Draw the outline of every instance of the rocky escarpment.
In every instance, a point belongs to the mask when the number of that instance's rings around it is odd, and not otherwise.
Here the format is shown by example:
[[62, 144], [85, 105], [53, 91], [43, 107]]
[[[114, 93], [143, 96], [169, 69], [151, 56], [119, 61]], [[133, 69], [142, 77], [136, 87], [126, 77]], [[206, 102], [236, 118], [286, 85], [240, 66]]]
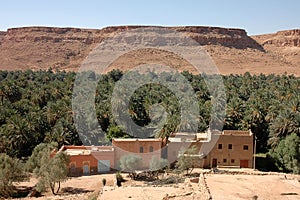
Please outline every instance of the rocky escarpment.
[[14, 28], [8, 29], [6, 35], [5, 40], [17, 42], [40, 42], [40, 41], [57, 43], [61, 42], [72, 41], [78, 41], [84, 44], [89, 44], [99, 42], [101, 42], [102, 37], [100, 37], [101, 33], [101, 30], [91, 29], [68, 28], [45, 27], [24, 27], [22, 28]]
[[[282, 68], [286, 67], [288, 65], [292, 67], [295, 71], [299, 71], [300, 63], [300, 29], [296, 29], [292, 30], [278, 31], [277, 33], [271, 34], [267, 34], [255, 36], [253, 36], [253, 40], [254, 39], [263, 46], [264, 49], [276, 59], [281, 61], [283, 64], [282, 63]], [[300, 73], [295, 72], [298, 76]]]
[[0, 45], [2, 40], [6, 34], [6, 32], [0, 31]]
[[262, 42], [262, 45], [274, 45], [280, 47], [300, 47], [300, 29], [293, 29], [295, 30], [281, 31], [280, 31], [275, 34], [268, 35], [270, 36]]
[[[32, 27], [14, 28], [8, 29], [7, 33], [3, 32], [3, 36], [6, 36], [5, 39], [17, 42], [27, 41], [29, 42], [50, 41], [55, 43], [59, 42], [72, 41], [79, 41], [85, 44], [99, 43], [106, 37], [110, 34], [137, 28], [143, 28], [143, 26], [116, 26], [114, 27], [108, 27], [101, 29], [90, 29], [68, 28], [44, 27]], [[225, 28], [215, 27], [193, 26], [186, 26], [182, 27], [167, 27], [175, 31], [187, 33], [188, 36], [190, 36], [197, 41], [200, 45], [213, 45], [211, 44], [226, 46], [236, 48], [260, 48], [260, 45], [256, 41], [249, 37], [247, 35], [246, 31], [242, 29]]]
[[[144, 26], [117, 26], [100, 29], [59, 28], [53, 27], [34, 27], [12, 28], [5, 33], [1, 33], [0, 40], [0, 68], [3, 69], [13, 70], [20, 69], [46, 69], [50, 67], [59, 69], [76, 70], [80, 65], [80, 64], [92, 49], [104, 39], [122, 31], [143, 27]], [[249, 48], [260, 49], [260, 45], [251, 38], [247, 36], [245, 30], [213, 27], [208, 27], [198, 26], [196, 27], [190, 26], [184, 27], [167, 27], [176, 31], [183, 32], [197, 41], [202, 45], [217, 45], [240, 49]]]
[[212, 27], [207, 27], [200, 26], [196, 27], [174, 27], [175, 31], [185, 32], [191, 37], [196, 40], [199, 44], [204, 45], [218, 45], [222, 46], [235, 48], [240, 49], [252, 48], [254, 49], [263, 50], [259, 43], [258, 43], [250, 37], [247, 34], [245, 30], [241, 29], [228, 28]]
[[[100, 29], [61, 28], [53, 27], [34, 27], [12, 28], [7, 30], [7, 32], [0, 32], [0, 69], [11, 70], [22, 70], [31, 69], [35, 70], [52, 68], [61, 70], [76, 71], [84, 60], [95, 47], [105, 39], [113, 36], [120, 32], [133, 29], [147, 27], [149, 26], [116, 26]], [[181, 26], [179, 27], [165, 27], [165, 28], [180, 32], [194, 39], [205, 48], [217, 65], [222, 74], [237, 73], [243, 73], [247, 71], [251, 73], [282, 73], [286, 72], [300, 75], [298, 68], [300, 62], [298, 50], [288, 54], [280, 50], [273, 48], [273, 46], [283, 46], [299, 48], [299, 30], [283, 31], [273, 34], [249, 37], [244, 29], [197, 26]], [[163, 60], [162, 64], [177, 66], [180, 71], [192, 69], [187, 63], [183, 63], [181, 59], [167, 52], [161, 52], [153, 50], [143, 50], [129, 53], [128, 56], [124, 56], [112, 65], [110, 69], [117, 68], [126, 71], [139, 64], [144, 60], [154, 59], [155, 60]], [[288, 56], [289, 57], [282, 56], [281, 53]]]

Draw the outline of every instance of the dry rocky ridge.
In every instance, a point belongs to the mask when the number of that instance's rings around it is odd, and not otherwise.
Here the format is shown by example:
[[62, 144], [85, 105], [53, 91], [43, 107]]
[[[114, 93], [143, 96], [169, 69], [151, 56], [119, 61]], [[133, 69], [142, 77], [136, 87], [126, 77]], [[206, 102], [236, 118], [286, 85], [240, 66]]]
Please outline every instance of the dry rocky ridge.
[[[284, 74], [284, 73], [300, 75], [300, 29], [282, 31], [272, 34], [259, 35], [251, 37], [247, 35], [246, 31], [241, 29], [195, 26], [184, 26], [182, 27], [167, 27], [175, 31], [182, 32], [195, 40], [204, 47], [207, 52], [216, 64], [222, 74], [242, 74], [248, 71], [253, 74], [266, 73]], [[122, 31], [143, 27], [144, 26], [117, 26], [98, 29], [62, 28], [48, 27], [34, 27], [12, 28], [7, 30], [7, 32], [0, 32], [0, 69], [5, 70], [24, 70], [28, 69], [37, 70], [41, 69], [44, 70], [49, 68], [70, 71], [77, 71], [83, 61], [98, 44], [107, 38], [114, 36]], [[116, 68], [125, 71], [150, 60], [154, 60], [161, 64], [172, 66], [180, 71], [189, 70], [196, 73], [194, 68], [190, 64], [171, 52], [166, 52], [154, 49], [140, 49], [142, 50], [133, 51], [126, 54], [118, 59], [110, 66], [110, 70]]]

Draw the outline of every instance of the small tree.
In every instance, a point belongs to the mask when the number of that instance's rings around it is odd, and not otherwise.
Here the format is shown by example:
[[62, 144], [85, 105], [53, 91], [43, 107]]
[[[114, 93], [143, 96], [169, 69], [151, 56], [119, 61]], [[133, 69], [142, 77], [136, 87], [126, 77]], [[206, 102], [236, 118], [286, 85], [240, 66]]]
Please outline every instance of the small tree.
[[[42, 143], [35, 148], [31, 156], [28, 161], [28, 165], [30, 170], [32, 170], [36, 177], [39, 178], [36, 188], [39, 192], [45, 191], [46, 187], [50, 187], [52, 193], [55, 195], [59, 192], [60, 188], [60, 183], [67, 180], [68, 169], [69, 159], [68, 155], [62, 152], [51, 155], [51, 153], [58, 145], [55, 143], [48, 144]], [[58, 189], [55, 191], [56, 184]]]
[[291, 171], [294, 173], [300, 173], [300, 137], [296, 135], [298, 134], [293, 133], [282, 140], [279, 143], [271, 152], [271, 156], [275, 159], [277, 165], [281, 170], [286, 171]]
[[139, 169], [140, 168], [142, 159], [141, 156], [136, 155], [132, 154], [127, 155], [123, 156], [122, 156], [120, 160], [120, 166], [122, 171], [128, 172], [130, 177], [133, 179], [135, 178], [135, 171]]
[[186, 170], [186, 174], [190, 174], [193, 170], [196, 162], [199, 157], [195, 156], [197, 154], [197, 150], [195, 146], [192, 146], [187, 149], [188, 150], [182, 149], [181, 148], [181, 152], [182, 152], [177, 161], [176, 165], [175, 165], [178, 170], [182, 172], [185, 170]]
[[150, 161], [150, 165], [149, 165], [150, 167], [151, 175], [156, 177], [157, 179], [158, 177], [159, 171], [165, 169], [165, 168], [169, 168], [169, 163], [167, 159], [163, 159], [161, 158], [159, 159], [155, 156], [154, 155]]
[[13, 192], [14, 188], [13, 182], [20, 182], [26, 180], [28, 177], [24, 170], [22, 169], [24, 169], [23, 165], [20, 160], [13, 158], [12, 158], [5, 154], [0, 154], [0, 196], [7, 197], [11, 196]]

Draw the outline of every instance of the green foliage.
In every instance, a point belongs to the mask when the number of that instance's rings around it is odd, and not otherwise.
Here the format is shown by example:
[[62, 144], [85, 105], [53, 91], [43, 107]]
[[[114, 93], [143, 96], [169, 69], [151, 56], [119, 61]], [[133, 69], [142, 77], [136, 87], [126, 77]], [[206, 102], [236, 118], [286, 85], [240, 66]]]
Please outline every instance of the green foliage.
[[120, 162], [120, 166], [122, 170], [123, 171], [130, 172], [134, 172], [134, 171], [139, 169], [141, 165], [142, 160], [141, 156], [140, 156], [133, 154], [128, 154], [130, 155], [125, 155], [121, 157]]
[[[95, 98], [95, 105], [90, 106], [96, 109], [97, 119], [91, 119], [90, 115], [85, 121], [78, 116], [73, 116], [72, 100], [74, 81], [76, 77], [76, 72], [55, 72], [51, 70], [34, 72], [28, 69], [27, 71], [0, 71], [0, 153], [5, 153], [10, 156], [20, 158], [30, 156], [34, 147], [43, 142], [57, 142], [59, 146], [63, 144], [78, 145], [82, 144], [78, 134], [87, 133], [88, 128], [93, 127], [89, 137], [82, 138], [86, 144], [92, 144], [96, 145], [107, 144], [109, 139], [116, 137], [127, 137], [127, 133], [123, 132], [117, 124], [112, 114], [112, 94], [117, 81], [121, 79], [123, 75], [121, 71], [115, 70], [101, 77], [94, 73], [86, 73], [94, 79], [99, 80]], [[300, 135], [300, 78], [292, 75], [252, 75], [246, 73], [242, 75], [232, 75], [222, 76], [226, 91], [226, 114], [224, 122], [224, 129], [252, 130], [257, 139], [257, 152], [265, 153], [277, 147], [282, 140], [293, 133]], [[154, 127], [151, 137], [158, 137], [163, 138], [168, 137], [170, 133], [179, 131], [179, 126], [181, 122], [181, 109], [179, 101], [176, 96], [169, 88], [156, 84], [146, 84], [134, 90], [129, 103], [129, 110], [118, 110], [120, 114], [128, 113], [133, 121], [142, 127]], [[220, 118], [211, 119], [211, 112], [213, 99], [207, 88], [204, 77], [209, 81], [214, 75], [193, 75], [188, 72], [181, 73], [190, 83], [197, 97], [199, 108], [199, 115], [198, 132], [206, 131], [211, 121], [220, 122]], [[179, 75], [171, 75], [163, 72], [162, 77], [172, 85]], [[156, 74], [136, 74], [140, 80], [151, 80]], [[186, 120], [182, 122], [182, 129], [186, 130], [195, 126]], [[75, 127], [74, 119], [82, 122], [79, 130]], [[180, 85], [174, 85], [182, 91], [186, 89]], [[104, 135], [100, 130], [99, 125], [103, 131], [109, 134]], [[122, 98], [118, 98], [118, 102], [122, 104]], [[129, 131], [131, 127], [126, 127]], [[218, 86], [217, 82], [214, 87]]]
[[157, 159], [156, 155], [155, 157], [154, 155], [150, 161], [149, 168], [150, 166], [150, 171], [157, 171], [165, 168], [169, 168], [169, 163], [167, 159], [162, 159], [164, 158]]
[[114, 138], [126, 138], [131, 137], [125, 133], [120, 127], [115, 125], [110, 125], [112, 126], [109, 126], [107, 134], [106, 138], [110, 140], [110, 141]]
[[177, 161], [175, 166], [179, 171], [184, 172], [186, 169], [186, 174], [190, 174], [193, 170], [197, 161], [199, 161], [199, 157], [193, 156], [196, 155], [197, 155], [197, 150], [195, 146], [192, 146], [187, 149], [181, 149], [180, 152], [181, 152], [179, 157]]
[[117, 180], [121, 181], [122, 183], [124, 180], [124, 179], [122, 175], [118, 170], [115, 175]]
[[0, 154], [0, 197], [10, 197], [14, 191], [14, 187], [13, 183], [17, 183], [26, 180], [28, 177], [24, 170], [24, 167], [20, 160], [16, 159], [17, 158], [12, 158], [5, 154]]
[[271, 155], [275, 160], [278, 167], [284, 171], [296, 173], [300, 174], [300, 137], [296, 135], [298, 134], [293, 133], [292, 134], [288, 136], [284, 139], [279, 142], [278, 146], [276, 146], [274, 150], [271, 151]]
[[[68, 179], [68, 171], [69, 157], [65, 153], [59, 152], [53, 155], [53, 150], [55, 150], [57, 145], [56, 143], [47, 144], [42, 143], [36, 147], [33, 152], [31, 157], [29, 158], [27, 166], [28, 166], [29, 170], [32, 170], [34, 174], [39, 180], [37, 184], [36, 188], [39, 192], [43, 192], [48, 187], [50, 187], [52, 193], [57, 194], [60, 188], [60, 183]], [[59, 186], [55, 192], [56, 183]]]
[[119, 171], [117, 173], [116, 171], [115, 177], [116, 175], [117, 185], [118, 186], [120, 187], [123, 181], [124, 182], [125, 181], [123, 177]]

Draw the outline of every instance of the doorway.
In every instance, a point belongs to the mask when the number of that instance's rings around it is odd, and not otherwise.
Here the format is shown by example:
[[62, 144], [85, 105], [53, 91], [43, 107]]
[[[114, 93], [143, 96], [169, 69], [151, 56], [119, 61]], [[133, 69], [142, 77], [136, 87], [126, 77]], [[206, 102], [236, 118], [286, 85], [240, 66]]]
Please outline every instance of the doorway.
[[243, 168], [248, 168], [249, 167], [248, 162], [248, 160], [240, 160], [240, 167]]
[[89, 175], [90, 173], [90, 167], [88, 162], [85, 162], [83, 165], [83, 174], [85, 175]]
[[218, 167], [217, 166], [217, 159], [214, 158], [212, 161], [212, 168]]

